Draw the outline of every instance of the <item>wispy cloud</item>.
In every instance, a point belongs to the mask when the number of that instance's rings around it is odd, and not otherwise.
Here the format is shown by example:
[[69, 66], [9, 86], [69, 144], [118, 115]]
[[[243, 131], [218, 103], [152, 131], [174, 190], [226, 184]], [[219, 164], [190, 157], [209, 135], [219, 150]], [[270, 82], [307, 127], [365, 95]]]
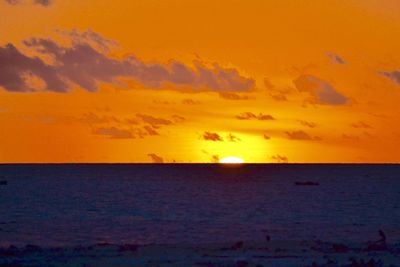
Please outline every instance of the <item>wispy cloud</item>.
[[229, 100], [248, 100], [249, 98], [248, 96], [235, 93], [231, 92], [223, 92], [219, 93], [219, 95], [222, 99], [223, 98]]
[[94, 130], [93, 133], [96, 135], [101, 135], [106, 136], [110, 138], [117, 139], [128, 139], [135, 138], [135, 137], [131, 132], [131, 131], [125, 129], [121, 129], [114, 127], [102, 127], [104, 128], [99, 128]]
[[313, 128], [317, 127], [317, 124], [316, 123], [304, 120], [299, 120], [299, 123], [304, 126], [306, 127]]
[[335, 53], [331, 52], [327, 52], [327, 55], [332, 62], [336, 64], [347, 64], [347, 62], [339, 55]]
[[321, 138], [319, 137], [314, 137], [305, 132], [300, 130], [295, 130], [297, 131], [289, 131], [285, 132], [288, 138], [292, 140], [302, 140], [306, 141], [321, 140]]
[[370, 128], [372, 128], [372, 126], [362, 121], [358, 121], [360, 122], [353, 123], [350, 125], [354, 128], [372, 129]]
[[396, 71], [384, 71], [380, 72], [380, 74], [391, 79], [394, 82], [399, 85], [400, 85], [400, 71], [398, 70], [394, 70]]
[[30, 1], [18, 0], [3, 0], [7, 3], [11, 5], [14, 5], [26, 3], [31, 3], [43, 6], [50, 6], [53, 2], [53, 0], [34, 0]]
[[317, 77], [310, 75], [302, 75], [294, 80], [295, 87], [301, 92], [309, 93], [310, 97], [309, 102], [314, 104], [337, 105], [343, 105], [348, 103], [348, 99], [343, 95], [334, 89], [330, 84], [323, 80]]

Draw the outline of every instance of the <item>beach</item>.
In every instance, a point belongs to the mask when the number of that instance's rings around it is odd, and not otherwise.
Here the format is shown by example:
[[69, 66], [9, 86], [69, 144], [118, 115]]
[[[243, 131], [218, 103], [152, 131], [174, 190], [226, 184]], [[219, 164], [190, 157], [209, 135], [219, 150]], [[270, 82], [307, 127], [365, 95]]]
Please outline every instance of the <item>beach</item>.
[[370, 267], [379, 266], [399, 266], [400, 258], [400, 244], [387, 246], [387, 248], [372, 248], [365, 244], [341, 244], [318, 241], [292, 241], [246, 242], [240, 241], [232, 244], [178, 245], [138, 245], [132, 244], [116, 245], [104, 243], [83, 247], [83, 246], [64, 248], [57, 247], [51, 248], [42, 248], [37, 246], [29, 245], [21, 248], [11, 247], [0, 249], [0, 266], [139, 266], [205, 266], [210, 267], [247, 266], [251, 267], [272, 266], [311, 266], [346, 266], [357, 267], [366, 266]]

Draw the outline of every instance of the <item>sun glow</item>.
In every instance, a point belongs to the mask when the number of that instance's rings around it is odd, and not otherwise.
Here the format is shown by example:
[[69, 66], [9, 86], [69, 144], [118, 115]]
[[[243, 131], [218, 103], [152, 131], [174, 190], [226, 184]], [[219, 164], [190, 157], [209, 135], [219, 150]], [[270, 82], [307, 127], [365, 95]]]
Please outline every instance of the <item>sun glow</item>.
[[232, 156], [230, 156], [228, 157], [223, 158], [218, 162], [225, 164], [240, 164], [244, 163], [244, 160], [240, 158]]

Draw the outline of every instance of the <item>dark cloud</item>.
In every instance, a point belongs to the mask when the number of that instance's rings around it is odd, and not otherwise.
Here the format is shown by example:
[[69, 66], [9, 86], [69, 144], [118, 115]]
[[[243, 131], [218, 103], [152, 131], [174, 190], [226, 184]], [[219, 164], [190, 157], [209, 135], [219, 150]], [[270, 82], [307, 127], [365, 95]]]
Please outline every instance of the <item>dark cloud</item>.
[[317, 140], [321, 140], [321, 138], [317, 137], [313, 137], [311, 136], [307, 133], [303, 131], [299, 130], [297, 131], [285, 132], [287, 135], [289, 139], [294, 140], [304, 140], [308, 141]]
[[154, 117], [150, 115], [142, 114], [136, 114], [136, 116], [142, 120], [142, 121], [151, 125], [155, 128], [157, 128], [161, 125], [170, 125], [174, 123], [170, 120], [166, 120], [168, 119]]
[[148, 135], [152, 136], [159, 135], [159, 134], [152, 126], [147, 125], [143, 126], [143, 127], [147, 134]]
[[379, 73], [384, 76], [389, 78], [397, 84], [400, 85], [400, 70], [395, 70], [397, 71], [383, 71]]
[[244, 95], [236, 94], [238, 93], [228, 92], [223, 92], [219, 93], [219, 95], [222, 99], [223, 98], [229, 100], [245, 100], [249, 99], [249, 97]]
[[299, 123], [304, 126], [307, 127], [311, 128], [315, 128], [317, 125], [316, 123], [303, 120], [299, 120]]
[[259, 115], [257, 115], [251, 112], [245, 112], [241, 114], [236, 116], [235, 117], [240, 120], [250, 120], [254, 119], [259, 120], [275, 120], [275, 118], [273, 116], [266, 114], [259, 113]]
[[314, 104], [339, 105], [343, 105], [348, 103], [348, 99], [343, 95], [335, 90], [331, 85], [324, 81], [314, 76], [310, 75], [302, 75], [293, 81], [297, 89], [301, 92], [305, 92], [311, 95], [311, 99], [308, 100]]
[[338, 64], [347, 64], [347, 63], [341, 56], [337, 54], [332, 52], [328, 52], [327, 55], [332, 62]]
[[164, 163], [164, 159], [156, 154], [153, 153], [146, 155], [149, 156], [151, 159], [153, 163]]
[[263, 120], [261, 121], [268, 120], [274, 120], [276, 119], [272, 116], [268, 114], [264, 114], [260, 113], [257, 117], [258, 120]]
[[110, 138], [117, 139], [126, 139], [135, 138], [131, 131], [114, 127], [102, 127], [104, 128], [99, 128], [94, 130], [93, 133], [96, 135], [101, 135], [106, 136]]
[[211, 141], [223, 141], [223, 139], [218, 133], [210, 132], [207, 131], [203, 133], [202, 137], [204, 140]]
[[256, 119], [257, 117], [254, 113], [248, 112], [246, 112], [239, 115], [236, 115], [235, 117], [240, 120], [245, 120]]
[[373, 127], [368, 124], [362, 121], [358, 121], [360, 122], [353, 123], [350, 125], [354, 128], [357, 128], [370, 129]]
[[21, 4], [25, 2], [30, 2], [34, 4], [37, 4], [43, 6], [49, 6], [54, 2], [51, 0], [35, 0], [31, 1], [17, 0], [5, 0], [6, 3], [13, 5]]
[[194, 68], [173, 60], [168, 64], [152, 64], [146, 63], [133, 56], [129, 56], [121, 59], [110, 57], [89, 43], [89, 39], [98, 45], [107, 47], [108, 43], [99, 35], [93, 32], [79, 35], [78, 33], [72, 32], [72, 46], [63, 46], [50, 39], [33, 38], [24, 42], [26, 47], [34, 50], [44, 56], [52, 58], [52, 64], [47, 63], [39, 57], [30, 57], [24, 54], [12, 44], [8, 44], [0, 48], [0, 85], [9, 91], [22, 92], [36, 91], [39, 89], [30, 87], [24, 78], [24, 74], [28, 73], [33, 75], [44, 82], [44, 90], [58, 92], [68, 92], [71, 88], [71, 83], [89, 91], [97, 91], [99, 82], [108, 83], [116, 83], [120, 77], [130, 78], [146, 86], [158, 88], [167, 83], [199, 90], [232, 91], [247, 91], [253, 88], [255, 84], [254, 80], [240, 75], [236, 69], [222, 67], [216, 63], [209, 67], [198, 61], [194, 62]]
[[24, 78], [24, 74], [29, 74], [39, 78], [44, 81], [46, 90], [57, 92], [66, 92], [68, 88], [67, 84], [60, 78], [55, 67], [47, 64], [37, 57], [29, 57], [22, 54], [13, 44], [8, 44], [5, 46], [0, 48], [0, 86], [4, 87], [6, 90], [16, 92], [24, 92], [35, 91]]
[[44, 6], [48, 6], [52, 4], [54, 2], [51, 0], [34, 0], [34, 3], [37, 4]]
[[288, 163], [288, 158], [286, 156], [282, 156], [278, 154], [279, 155], [275, 155], [271, 157], [272, 159], [278, 163]]

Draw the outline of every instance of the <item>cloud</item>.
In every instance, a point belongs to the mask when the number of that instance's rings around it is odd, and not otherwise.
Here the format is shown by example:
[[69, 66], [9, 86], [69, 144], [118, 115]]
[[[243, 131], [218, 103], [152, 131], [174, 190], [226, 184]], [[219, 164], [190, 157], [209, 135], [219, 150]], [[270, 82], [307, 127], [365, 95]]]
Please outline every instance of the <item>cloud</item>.
[[311, 128], [315, 128], [317, 125], [316, 123], [303, 120], [299, 120], [299, 123], [304, 126], [307, 127]]
[[282, 94], [271, 94], [271, 96], [274, 100], [279, 101], [288, 101], [288, 100], [286, 96], [287, 95], [280, 93]]
[[35, 91], [35, 88], [31, 87], [23, 77], [27, 73], [34, 75], [44, 81], [46, 90], [57, 92], [66, 92], [68, 88], [67, 84], [60, 78], [54, 67], [47, 64], [37, 57], [33, 58], [23, 55], [13, 44], [8, 44], [5, 46], [0, 48], [0, 86], [4, 87], [6, 90], [16, 92], [24, 92]]
[[15, 0], [5, 0], [5, 2], [11, 5], [15, 5], [24, 3], [25, 2], [31, 2], [31, 3], [43, 6], [49, 6], [54, 2], [51, 0], [35, 0], [31, 1]]
[[263, 120], [261, 121], [268, 120], [274, 120], [276, 119], [272, 116], [268, 114], [265, 115], [261, 113], [257, 116], [258, 121], [259, 120]]
[[217, 133], [209, 132], [207, 131], [203, 133], [202, 137], [204, 140], [211, 141], [223, 141], [223, 138]]
[[360, 122], [353, 123], [350, 125], [354, 128], [357, 128], [370, 129], [373, 127], [368, 124], [362, 121], [358, 121]]
[[153, 163], [164, 163], [164, 159], [156, 154], [153, 153], [146, 155], [149, 156], [151, 159]]
[[159, 134], [152, 126], [146, 125], [142, 127], [144, 128], [144, 129], [148, 135], [153, 136], [159, 135]]
[[112, 116], [100, 116], [94, 113], [90, 112], [85, 114], [80, 118], [77, 120], [84, 123], [93, 124], [99, 124], [115, 122], [119, 122], [119, 121], [116, 117]]
[[240, 120], [251, 120], [253, 119], [265, 121], [266, 120], [275, 120], [275, 118], [273, 116], [266, 114], [259, 113], [259, 115], [257, 115], [251, 112], [245, 112], [241, 114], [236, 116], [235, 117]]
[[186, 120], [186, 118], [182, 116], [174, 114], [173, 116], [172, 114], [172, 117], [174, 121], [175, 122], [177, 123], [182, 122]]
[[241, 139], [234, 135], [230, 133], [229, 134], [226, 138], [228, 141], [233, 142], [241, 141]]
[[342, 138], [346, 140], [353, 141], [359, 141], [360, 139], [360, 137], [356, 135], [342, 134]]
[[211, 163], [219, 163], [220, 159], [220, 156], [218, 155], [212, 155], [211, 158]]
[[324, 81], [314, 76], [310, 75], [302, 75], [293, 81], [297, 89], [301, 92], [305, 92], [311, 95], [310, 102], [315, 104], [336, 105], [343, 105], [348, 103], [348, 99], [343, 95], [335, 90], [331, 85]]
[[43, 90], [57, 92], [69, 92], [74, 85], [92, 92], [97, 91], [99, 83], [109, 83], [116, 84], [119, 78], [124, 77], [138, 82], [145, 86], [159, 88], [165, 84], [173, 84], [180, 88], [188, 87], [194, 90], [207, 90], [223, 92], [247, 91], [255, 87], [255, 80], [240, 75], [235, 68], [224, 68], [215, 62], [212, 66], [206, 66], [203, 62], [195, 61], [193, 68], [172, 59], [168, 64], [146, 63], [132, 55], [122, 58], [112, 58], [100, 49], [96, 49], [96, 46], [108, 47], [110, 43], [95, 32], [78, 33], [77, 31], [70, 33], [72, 44], [68, 46], [60, 45], [51, 39], [33, 38], [23, 42], [26, 47], [37, 52], [43, 57], [52, 59], [52, 65], [39, 57], [31, 57], [26, 55], [10, 43], [0, 48], [0, 86], [8, 91], [19, 92], [27, 92], [36, 91], [40, 89], [28, 85], [23, 74], [33, 74], [44, 83]]
[[183, 99], [182, 102], [182, 104], [187, 105], [197, 105], [201, 104], [201, 102], [196, 100], [190, 99]]
[[248, 96], [242, 95], [236, 93], [228, 92], [223, 92], [219, 93], [219, 95], [222, 99], [223, 98], [229, 100], [248, 100], [249, 98]]
[[286, 156], [282, 156], [278, 154], [271, 157], [271, 158], [278, 163], [288, 163], [288, 158]]
[[265, 77], [264, 80], [264, 84], [267, 94], [271, 96], [274, 100], [279, 101], [287, 101], [287, 95], [291, 93], [294, 90], [290, 88], [277, 88], [269, 79]]
[[[67, 117], [64, 121], [73, 122], [78, 122], [90, 125], [91, 126], [96, 126], [96, 129], [91, 132], [94, 134], [107, 136], [111, 138], [143, 138], [147, 136], [157, 136], [161, 134], [157, 130], [163, 126], [174, 124], [171, 120], [155, 117], [145, 114], [138, 114], [133, 118], [120, 118], [108, 115], [99, 115], [91, 112], [83, 114], [81, 117]], [[173, 115], [172, 117], [176, 123], [182, 122], [186, 119], [178, 115]]]
[[332, 62], [338, 64], [347, 64], [347, 63], [341, 56], [337, 54], [332, 52], [328, 52], [327, 55]]
[[313, 137], [311, 136], [307, 133], [303, 131], [299, 130], [298, 131], [294, 131], [288, 132], [290, 131], [285, 132], [287, 135], [289, 139], [294, 140], [310, 140], [308, 141], [317, 140], [321, 140], [321, 138], [317, 137]]
[[126, 139], [135, 138], [133, 134], [128, 130], [121, 129], [114, 127], [105, 127], [103, 128], [99, 128], [93, 131], [94, 134], [99, 135], [107, 136], [107, 137], [115, 139]]
[[380, 74], [386, 77], [391, 79], [394, 82], [399, 85], [400, 85], [400, 70], [397, 70], [393, 71], [384, 71], [380, 72]]
[[170, 125], [174, 123], [170, 120], [166, 120], [168, 119], [154, 117], [150, 115], [142, 114], [136, 114], [136, 116], [142, 120], [142, 121], [147, 123], [151, 125], [155, 128], [159, 128], [160, 125]]
[[52, 4], [54, 2], [51, 0], [34, 0], [34, 3], [37, 4], [44, 6], [48, 6]]
[[118, 43], [116, 41], [109, 39], [105, 38], [99, 34], [89, 29], [89, 30], [85, 31], [81, 31], [74, 29], [70, 30], [56, 30], [56, 32], [65, 37], [69, 39], [73, 43], [77, 44], [81, 43], [82, 44], [87, 43], [94, 47], [94, 48], [99, 49], [104, 52], [110, 52], [111, 48], [118, 47]]

